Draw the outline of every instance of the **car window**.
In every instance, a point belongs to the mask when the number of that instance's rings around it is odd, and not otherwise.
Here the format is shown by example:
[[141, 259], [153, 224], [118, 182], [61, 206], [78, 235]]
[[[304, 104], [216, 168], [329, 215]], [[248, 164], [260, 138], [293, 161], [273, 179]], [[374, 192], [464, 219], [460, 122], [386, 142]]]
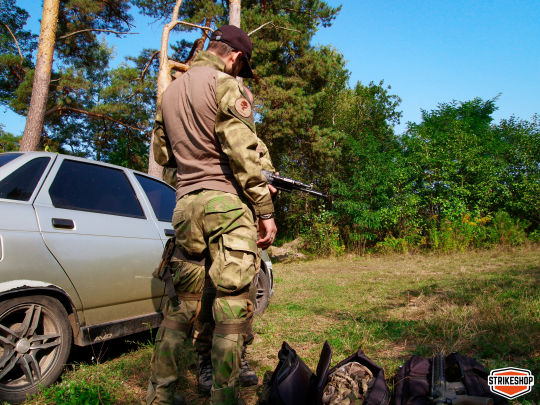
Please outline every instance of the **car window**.
[[41, 157], [30, 160], [26, 163], [0, 181], [0, 198], [23, 201], [28, 201], [48, 164], [51, 158], [47, 157]]
[[7, 163], [22, 155], [23, 154], [12, 153], [8, 153], [10, 154], [0, 154], [0, 167], [1, 167]]
[[106, 167], [100, 165], [69, 160], [64, 160], [49, 189], [49, 193], [54, 207], [139, 218], [145, 218], [144, 214], [134, 191], [123, 170]]
[[172, 222], [172, 217], [176, 202], [175, 191], [170, 187], [160, 182], [138, 174], [135, 175], [145, 192], [150, 202], [156, 216], [159, 221]]

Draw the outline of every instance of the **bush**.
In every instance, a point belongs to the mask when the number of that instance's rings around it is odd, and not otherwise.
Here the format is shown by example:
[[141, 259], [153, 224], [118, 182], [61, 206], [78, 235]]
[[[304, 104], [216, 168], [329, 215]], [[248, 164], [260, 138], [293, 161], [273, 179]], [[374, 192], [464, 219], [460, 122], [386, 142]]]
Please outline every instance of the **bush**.
[[339, 235], [339, 228], [334, 223], [331, 213], [323, 209], [320, 214], [312, 214], [305, 219], [302, 227], [301, 236], [303, 240], [303, 249], [318, 256], [338, 256], [344, 253], [345, 247]]

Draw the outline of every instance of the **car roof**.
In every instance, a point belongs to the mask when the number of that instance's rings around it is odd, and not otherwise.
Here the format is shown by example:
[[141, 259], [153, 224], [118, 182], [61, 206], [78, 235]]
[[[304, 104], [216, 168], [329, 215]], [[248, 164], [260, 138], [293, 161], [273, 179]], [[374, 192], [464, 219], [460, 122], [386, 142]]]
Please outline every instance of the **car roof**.
[[53, 157], [61, 155], [72, 160], [88, 163], [91, 163], [113, 168], [118, 169], [126, 170], [131, 172], [135, 174], [139, 174], [159, 181], [173, 188], [161, 179], [155, 177], [143, 172], [128, 168], [103, 162], [90, 159], [63, 154], [51, 152], [37, 151], [15, 151], [11, 152], [0, 153], [0, 155], [9, 154], [21, 154], [32, 155], [38, 157], [45, 156], [49, 157]]

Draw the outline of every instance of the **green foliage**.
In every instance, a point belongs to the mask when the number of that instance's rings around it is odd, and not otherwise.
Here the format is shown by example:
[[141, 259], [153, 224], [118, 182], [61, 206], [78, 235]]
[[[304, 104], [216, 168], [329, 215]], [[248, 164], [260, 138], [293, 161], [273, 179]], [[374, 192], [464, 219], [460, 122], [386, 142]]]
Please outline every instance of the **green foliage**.
[[339, 229], [335, 224], [331, 213], [323, 209], [318, 215], [314, 213], [304, 219], [301, 234], [303, 242], [303, 247], [309, 252], [317, 256], [338, 256], [344, 253], [345, 247], [341, 241], [339, 234]]
[[33, 34], [29, 31], [23, 29], [26, 24], [29, 15], [27, 11], [17, 6], [15, 0], [0, 0], [0, 105], [7, 106], [13, 98], [17, 89], [24, 80], [28, 70], [33, 68], [32, 53], [37, 47], [37, 35]]
[[82, 381], [71, 381], [68, 383], [41, 389], [41, 395], [45, 401], [49, 402], [53, 401], [57, 405], [107, 405], [115, 403], [115, 398], [105, 389], [98, 385]]
[[10, 133], [4, 132], [2, 123], [0, 125], [0, 153], [7, 152], [18, 151], [19, 147], [19, 142], [21, 138], [20, 136], [16, 136]]

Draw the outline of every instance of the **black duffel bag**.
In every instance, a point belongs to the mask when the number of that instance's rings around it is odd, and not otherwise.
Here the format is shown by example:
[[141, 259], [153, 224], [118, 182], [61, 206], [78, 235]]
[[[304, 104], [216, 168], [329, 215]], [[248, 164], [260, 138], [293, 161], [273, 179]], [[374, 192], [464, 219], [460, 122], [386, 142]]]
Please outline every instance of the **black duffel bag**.
[[391, 397], [386, 383], [383, 369], [367, 357], [361, 349], [349, 357], [330, 369], [332, 351], [328, 342], [324, 343], [319, 360], [316, 372], [314, 374], [303, 361], [287, 343], [283, 342], [282, 347], [278, 354], [279, 362], [274, 372], [266, 374], [263, 391], [259, 399], [259, 405], [322, 405], [323, 392], [328, 382], [328, 376], [345, 364], [352, 362], [356, 362], [368, 368], [373, 375], [367, 393], [364, 397], [364, 405], [388, 405]]

